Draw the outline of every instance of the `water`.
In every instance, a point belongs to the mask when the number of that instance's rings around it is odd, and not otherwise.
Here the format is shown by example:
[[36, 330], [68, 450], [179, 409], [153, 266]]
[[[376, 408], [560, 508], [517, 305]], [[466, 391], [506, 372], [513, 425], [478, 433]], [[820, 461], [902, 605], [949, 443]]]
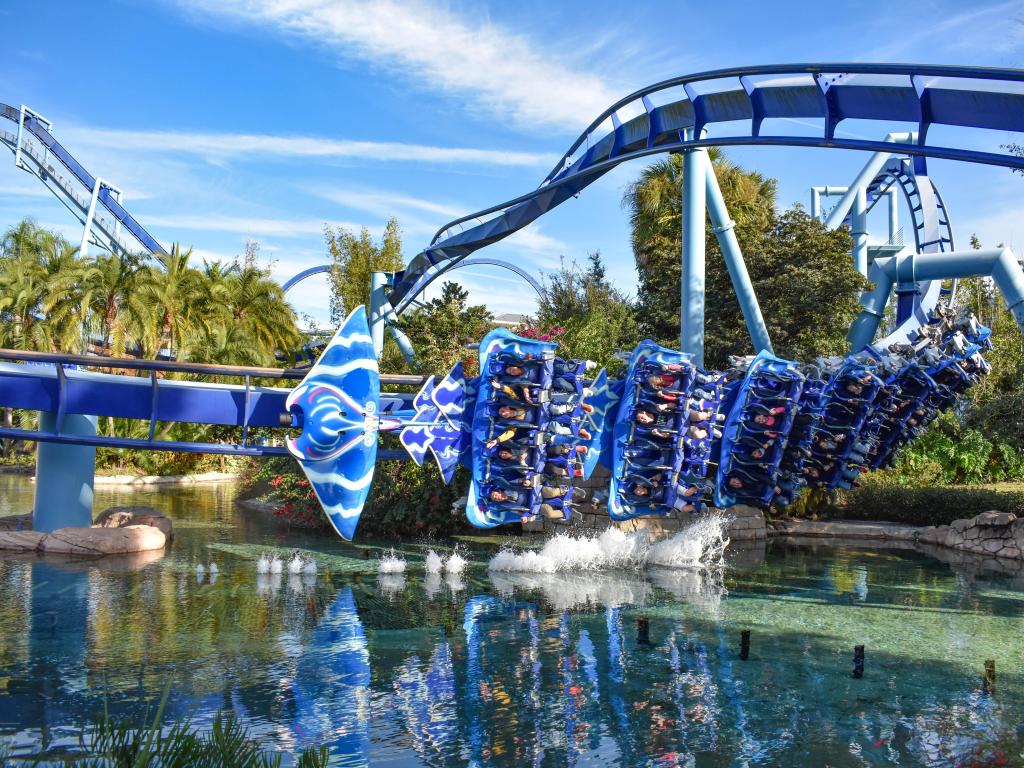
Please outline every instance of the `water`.
[[[378, 573], [387, 546], [343, 544], [327, 537], [284, 531], [252, 514], [235, 511], [229, 486], [115, 493], [98, 488], [98, 506], [137, 502], [165, 509], [178, 523], [169, 552], [77, 563], [10, 556], [0, 560], [0, 740], [18, 752], [58, 747], [73, 737], [75, 725], [107, 708], [117, 717], [151, 709], [170, 680], [169, 716], [207, 725], [222, 708], [236, 712], [265, 745], [289, 754], [302, 745], [329, 744], [336, 765], [456, 766], [921, 766], [1022, 765], [1024, 577], [980, 572], [977, 564], [947, 565], [919, 552], [791, 544], [728, 550], [726, 568], [557, 569], [553, 572], [487, 570], [500, 545], [471, 537], [459, 545], [464, 568], [449, 569], [453, 549], [440, 541], [399, 548], [394, 555], [408, 564], [403, 573]], [[26, 479], [0, 476], [0, 515], [26, 510], [32, 491]], [[984, 660], [994, 658], [999, 679], [993, 695], [981, 690]], [[851, 678], [853, 645], [867, 646], [865, 678]], [[740, 631], [751, 630], [750, 659], [739, 658]], [[290, 572], [289, 562], [315, 561], [318, 573]], [[279, 572], [256, 573], [260, 557], [280, 562]], [[447, 567], [427, 572], [430, 549]]]

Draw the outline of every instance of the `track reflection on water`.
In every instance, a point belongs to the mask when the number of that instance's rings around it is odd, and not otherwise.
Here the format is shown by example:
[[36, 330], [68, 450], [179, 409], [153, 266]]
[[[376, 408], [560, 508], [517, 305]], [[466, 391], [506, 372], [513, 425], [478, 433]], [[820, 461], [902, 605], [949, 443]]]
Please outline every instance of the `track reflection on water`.
[[[421, 565], [428, 547], [408, 547], [409, 572], [384, 576], [358, 572], [359, 552], [335, 548], [320, 555], [336, 568], [313, 578], [282, 573], [259, 579], [242, 543], [256, 541], [265, 548], [313, 547], [316, 542], [248, 526], [220, 501], [179, 494], [193, 506], [192, 527], [183, 522], [172, 550], [160, 559], [47, 564], [25, 556], [0, 561], [0, 740], [23, 753], [73, 740], [74, 726], [108, 706], [115, 716], [132, 715], [153, 704], [171, 679], [168, 720], [191, 716], [200, 728], [225, 708], [236, 712], [268, 747], [289, 752], [302, 745], [329, 744], [335, 764], [715, 766], [1012, 765], [1021, 763], [1021, 641], [1024, 577], [979, 563], [944, 564], [921, 553], [802, 545], [729, 549], [725, 568], [707, 570], [662, 568], [548, 574], [487, 572], [483, 565], [494, 550], [467, 550], [470, 565], [463, 574], [427, 573]], [[999, 676], [994, 694], [981, 690], [984, 660], [994, 658]], [[866, 676], [851, 678], [853, 644], [867, 646]], [[196, 581], [195, 564], [217, 561], [219, 578]], [[751, 631], [750, 658], [740, 659], [740, 631]]]

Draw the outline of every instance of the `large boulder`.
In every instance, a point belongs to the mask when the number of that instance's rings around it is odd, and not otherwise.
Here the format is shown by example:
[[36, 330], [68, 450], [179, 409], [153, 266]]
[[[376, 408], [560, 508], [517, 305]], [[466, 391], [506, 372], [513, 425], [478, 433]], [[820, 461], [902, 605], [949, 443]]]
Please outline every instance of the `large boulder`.
[[0, 517], [0, 531], [24, 531], [32, 529], [32, 513], [6, 516]]
[[163, 533], [168, 541], [173, 537], [173, 527], [171, 519], [155, 508], [141, 505], [111, 507], [100, 514], [93, 523], [93, 528], [120, 528], [137, 525], [145, 525], [155, 527]]
[[27, 530], [17, 531], [10, 530], [6, 531], [0, 531], [0, 550], [19, 552], [28, 552], [35, 551], [46, 536], [44, 533]]
[[97, 556], [157, 550], [165, 547], [167, 538], [159, 528], [147, 525], [129, 525], [112, 529], [104, 528], [80, 528], [72, 527], [62, 528], [46, 535], [38, 544], [39, 551], [46, 553], [60, 553], [91, 556]]

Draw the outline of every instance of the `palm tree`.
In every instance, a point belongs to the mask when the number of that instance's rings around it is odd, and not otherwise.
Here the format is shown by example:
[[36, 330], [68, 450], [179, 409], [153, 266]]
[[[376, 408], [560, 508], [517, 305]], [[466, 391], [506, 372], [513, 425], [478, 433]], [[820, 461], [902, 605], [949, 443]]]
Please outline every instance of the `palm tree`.
[[109, 349], [114, 356], [123, 356], [130, 342], [145, 335], [146, 309], [139, 290], [141, 265], [141, 258], [136, 255], [105, 254], [96, 257], [93, 267], [87, 274], [85, 290], [90, 317], [105, 349]]
[[240, 326], [264, 352], [264, 356], [272, 358], [275, 349], [289, 350], [299, 342], [295, 312], [286, 301], [281, 286], [269, 276], [267, 272], [249, 264], [240, 269], [227, 280], [227, 308], [230, 314], [230, 322]]
[[157, 257], [157, 264], [146, 269], [142, 277], [140, 289], [140, 299], [152, 315], [152, 322], [144, 329], [143, 346], [155, 359], [165, 347], [173, 355], [179, 348], [184, 335], [196, 321], [205, 322], [197, 313], [196, 300], [199, 295], [200, 273], [189, 265], [192, 249], [184, 250], [175, 242], [170, 252]]

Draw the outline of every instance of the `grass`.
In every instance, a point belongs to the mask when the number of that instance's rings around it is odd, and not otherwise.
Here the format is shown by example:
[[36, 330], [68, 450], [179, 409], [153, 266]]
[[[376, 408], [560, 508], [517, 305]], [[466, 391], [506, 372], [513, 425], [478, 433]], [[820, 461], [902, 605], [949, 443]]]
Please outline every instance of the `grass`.
[[[103, 719], [92, 725], [81, 726], [77, 746], [17, 758], [16, 764], [9, 749], [0, 753], [0, 765], [37, 764], [98, 768], [278, 768], [282, 763], [282, 753], [264, 750], [251, 736], [249, 730], [231, 714], [218, 714], [208, 731], [195, 730], [188, 719], [170, 726], [163, 726], [163, 715], [170, 690], [168, 682], [151, 723], [140, 724], [127, 721], [113, 721], [104, 707]], [[295, 756], [295, 768], [327, 768], [330, 750], [323, 746], [303, 750]]]

